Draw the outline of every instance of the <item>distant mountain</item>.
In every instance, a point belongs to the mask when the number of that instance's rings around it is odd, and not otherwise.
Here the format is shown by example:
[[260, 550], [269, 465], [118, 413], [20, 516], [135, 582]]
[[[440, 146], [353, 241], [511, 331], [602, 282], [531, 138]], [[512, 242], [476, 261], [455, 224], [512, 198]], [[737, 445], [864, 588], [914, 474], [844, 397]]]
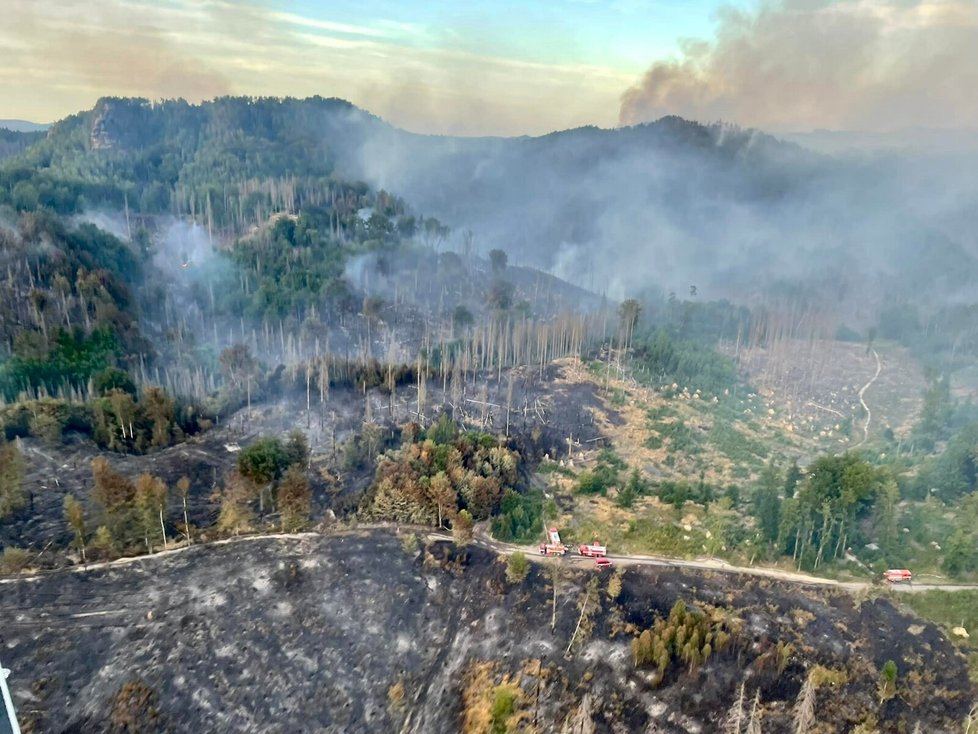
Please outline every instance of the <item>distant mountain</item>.
[[179, 100], [155, 104], [136, 99], [103, 98], [93, 109], [55, 123], [46, 137], [7, 164], [43, 177], [70, 176], [88, 186], [75, 205], [127, 206], [132, 211], [169, 211], [237, 229], [274, 210], [321, 202], [331, 177], [359, 180], [401, 196], [419, 214], [437, 217], [455, 229], [454, 246], [484, 253], [495, 247], [508, 251], [512, 263], [544, 268], [571, 282], [620, 299], [649, 287], [682, 293], [697, 285], [700, 299], [727, 298], [753, 302], [784, 299], [829, 310], [841, 319], [870, 324], [888, 303], [978, 302], [978, 239], [971, 218], [978, 205], [974, 160], [892, 155], [850, 160], [830, 158], [761, 132], [667, 117], [649, 124], [612, 130], [587, 127], [538, 137], [464, 138], [419, 135], [402, 131], [341, 99], [222, 98], [196, 106]]
[[25, 132], [18, 132], [0, 127], [0, 160], [14, 156], [26, 149], [44, 137], [45, 131]]
[[5, 129], [17, 132], [35, 132], [47, 130], [51, 124], [46, 124], [36, 123], [28, 121], [15, 119], [0, 119], [0, 129]]
[[874, 152], [889, 152], [919, 154], [944, 154], [965, 151], [973, 153], [978, 152], [978, 129], [958, 128], [909, 128], [886, 132], [835, 130], [818, 130], [783, 134], [782, 138], [820, 152], [832, 155]]

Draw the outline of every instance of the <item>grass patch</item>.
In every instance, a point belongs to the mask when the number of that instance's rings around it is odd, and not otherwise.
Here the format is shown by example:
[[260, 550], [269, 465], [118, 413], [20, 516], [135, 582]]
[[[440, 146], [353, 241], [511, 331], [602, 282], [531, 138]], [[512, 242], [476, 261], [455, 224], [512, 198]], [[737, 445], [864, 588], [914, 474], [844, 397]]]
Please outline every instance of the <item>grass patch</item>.
[[703, 439], [697, 432], [687, 426], [681, 418], [668, 422], [657, 419], [650, 419], [647, 426], [651, 434], [645, 442], [646, 447], [652, 449], [662, 448], [663, 444], [667, 439], [670, 453], [683, 453], [689, 455], [701, 454]]
[[678, 416], [677, 412], [671, 405], [663, 404], [647, 410], [647, 416], [650, 421], [659, 421], [665, 418], [669, 418]]
[[[978, 632], [978, 590], [945, 591], [933, 590], [929, 591], [904, 594], [899, 597], [900, 602], [911, 608], [921, 617], [934, 622], [949, 630], [954, 627], [963, 626], [972, 636], [967, 642], [973, 646]], [[963, 640], [963, 638], [952, 637], [952, 639]]]
[[558, 474], [573, 479], [576, 475], [572, 469], [568, 467], [559, 465], [558, 463], [542, 463], [537, 468], [537, 473], [543, 475]]
[[708, 441], [719, 451], [737, 464], [761, 464], [768, 455], [768, 449], [760, 442], [746, 435], [727, 422], [717, 420], [708, 436]]
[[690, 557], [702, 552], [703, 536], [701, 532], [695, 529], [688, 532], [670, 523], [663, 523], [656, 519], [638, 518], [629, 522], [626, 530], [623, 535], [623, 542], [630, 551], [635, 549], [681, 557]]

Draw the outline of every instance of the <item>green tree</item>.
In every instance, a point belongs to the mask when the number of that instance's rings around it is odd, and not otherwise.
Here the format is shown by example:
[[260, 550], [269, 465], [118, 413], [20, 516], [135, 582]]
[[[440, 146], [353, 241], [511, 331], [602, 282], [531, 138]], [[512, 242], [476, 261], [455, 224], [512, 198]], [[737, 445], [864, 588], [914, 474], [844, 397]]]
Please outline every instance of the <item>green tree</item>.
[[758, 485], [753, 498], [753, 505], [754, 515], [757, 520], [762, 539], [769, 544], [778, 541], [781, 523], [781, 500], [779, 496], [779, 490], [781, 485], [780, 474], [776, 465], [771, 460], [761, 472]]
[[280, 477], [287, 466], [289, 461], [289, 456], [279, 438], [269, 437], [259, 439], [241, 451], [238, 458], [238, 470], [243, 477], [252, 481], [258, 487], [259, 513], [264, 516], [265, 508], [265, 497], [271, 490], [272, 483]]
[[891, 558], [897, 553], [899, 544], [898, 523], [899, 488], [895, 479], [889, 477], [882, 483], [876, 504], [877, 519], [876, 524], [876, 535], [880, 545], [887, 557]]
[[287, 441], [284, 448], [286, 460], [289, 466], [294, 465], [305, 467], [308, 463], [310, 455], [310, 450], [307, 438], [304, 432], [298, 429], [295, 429], [289, 432]]
[[972, 572], [978, 568], [978, 538], [974, 532], [970, 532], [959, 527], [952, 534], [945, 545], [942, 566], [949, 575], [956, 576], [964, 575]]
[[506, 577], [508, 582], [515, 585], [523, 582], [527, 577], [529, 570], [529, 563], [526, 557], [522, 552], [516, 551], [509, 556], [507, 564]]
[[858, 455], [847, 453], [839, 456], [824, 456], [817, 459], [808, 467], [808, 474], [798, 493], [800, 514], [805, 526], [799, 554], [803, 562], [809, 563], [806, 553], [812, 548], [815, 552], [809, 564], [815, 570], [822, 561], [835, 559], [845, 550], [851, 537], [857, 530], [857, 519], [865, 517], [872, 510], [882, 475]]
[[888, 660], [881, 669], [878, 687], [878, 693], [880, 697], [880, 704], [894, 697], [896, 693], [896, 687], [898, 671], [896, 663], [892, 660]]
[[629, 508], [633, 505], [636, 498], [647, 493], [648, 489], [648, 484], [642, 477], [637, 467], [631, 473], [628, 480], [625, 485], [618, 494], [617, 503], [621, 508]]
[[168, 489], [166, 483], [157, 477], [144, 473], [137, 477], [135, 484], [135, 502], [148, 553], [153, 553], [153, 545], [151, 539], [157, 531], [161, 532], [163, 547], [167, 548], [167, 540], [165, 530], [165, 515], [167, 507], [167, 497]]
[[793, 460], [786, 473], [784, 484], [784, 495], [785, 499], [794, 497], [797, 486], [804, 475], [798, 465], [797, 460]]

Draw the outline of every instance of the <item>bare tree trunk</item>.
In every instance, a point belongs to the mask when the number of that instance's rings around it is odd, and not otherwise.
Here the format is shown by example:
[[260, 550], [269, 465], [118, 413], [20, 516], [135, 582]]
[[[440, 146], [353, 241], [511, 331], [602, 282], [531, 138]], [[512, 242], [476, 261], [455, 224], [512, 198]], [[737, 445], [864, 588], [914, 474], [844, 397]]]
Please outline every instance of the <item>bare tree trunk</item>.
[[581, 613], [577, 624], [564, 654], [565, 658], [569, 654], [577, 635], [584, 617], [590, 597], [590, 589], [588, 589], [581, 609]]
[[189, 543], [193, 543], [190, 531], [187, 508], [187, 504], [186, 497], [183, 497], [183, 514], [185, 522], [184, 527], [184, 533]]
[[161, 526], [161, 530], [163, 541], [164, 549], [168, 549], [167, 539], [165, 531], [164, 514], [163, 508], [161, 508], [159, 512], [159, 517]]

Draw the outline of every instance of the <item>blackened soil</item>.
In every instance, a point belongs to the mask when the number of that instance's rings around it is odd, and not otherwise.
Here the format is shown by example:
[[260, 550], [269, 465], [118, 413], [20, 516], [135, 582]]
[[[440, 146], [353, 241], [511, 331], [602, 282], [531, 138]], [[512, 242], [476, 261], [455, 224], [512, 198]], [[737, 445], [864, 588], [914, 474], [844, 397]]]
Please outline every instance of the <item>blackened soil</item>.
[[[104, 731], [125, 715], [149, 719], [153, 731], [372, 732], [455, 732], [463, 728], [463, 693], [476, 663], [489, 662], [493, 684], [507, 676], [521, 688], [517, 711], [540, 732], [559, 732], [588, 692], [595, 731], [716, 732], [742, 681], [750, 700], [759, 689], [765, 733], [792, 732], [791, 711], [804, 678], [815, 664], [845, 675], [845, 684], [818, 688], [816, 712], [824, 731], [846, 732], [875, 718], [879, 731], [958, 731], [973, 698], [964, 660], [934, 627], [900, 614], [886, 599], [864, 599], [739, 576], [656, 568], [628, 568], [618, 601], [607, 599], [607, 571], [588, 603], [596, 612], [592, 629], [564, 656], [578, 621], [587, 581], [597, 572], [563, 569], [557, 585], [556, 629], [551, 631], [553, 589], [546, 566], [534, 565], [526, 581], [515, 587], [504, 582], [504, 564], [488, 551], [436, 543], [410, 553], [393, 534], [375, 531], [329, 536], [251, 539], [204, 547], [84, 573], [67, 572], [0, 584], [3, 664], [13, 670], [9, 682], [26, 731]], [[724, 620], [737, 631], [736, 643], [695, 670], [674, 662], [659, 685], [632, 661], [629, 647], [635, 633], [668, 612], [677, 599]], [[897, 696], [881, 705], [877, 694], [878, 670], [891, 658], [899, 667]], [[138, 681], [150, 694], [127, 708], [115, 699], [120, 687]], [[783, 670], [764, 664], [777, 642], [790, 643], [793, 650]]]

